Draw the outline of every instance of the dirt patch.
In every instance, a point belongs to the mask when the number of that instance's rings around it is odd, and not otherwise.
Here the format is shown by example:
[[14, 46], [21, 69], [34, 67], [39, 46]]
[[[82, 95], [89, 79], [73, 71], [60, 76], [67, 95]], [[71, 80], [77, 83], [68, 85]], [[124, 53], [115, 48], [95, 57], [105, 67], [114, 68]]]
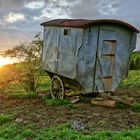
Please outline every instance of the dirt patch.
[[[16, 118], [18, 118], [22, 119], [24, 124], [35, 124], [37, 127], [42, 128], [47, 128], [56, 125], [68, 122], [72, 123], [75, 121], [79, 121], [83, 123], [85, 127], [85, 131], [87, 132], [105, 130], [120, 130], [129, 129], [138, 126], [140, 126], [140, 113], [133, 112], [130, 108], [121, 109], [113, 108], [109, 108], [91, 105], [90, 103], [78, 103], [76, 104], [76, 108], [56, 107], [48, 106], [44, 103], [42, 99], [19, 99], [15, 98], [15, 99], [5, 96], [5, 94], [0, 94], [0, 114], [12, 114], [16, 116]], [[139, 99], [140, 95], [140, 94], [139, 94], [135, 92], [135, 96], [131, 91], [131, 95], [129, 91], [128, 91], [121, 89], [122, 90], [117, 90], [115, 94], [118, 94], [119, 96], [130, 95], [138, 99]]]
[[114, 95], [121, 96], [133, 97], [137, 102], [140, 102], [140, 88], [130, 89], [125, 89], [127, 88], [123, 89], [119, 88], [114, 92]]

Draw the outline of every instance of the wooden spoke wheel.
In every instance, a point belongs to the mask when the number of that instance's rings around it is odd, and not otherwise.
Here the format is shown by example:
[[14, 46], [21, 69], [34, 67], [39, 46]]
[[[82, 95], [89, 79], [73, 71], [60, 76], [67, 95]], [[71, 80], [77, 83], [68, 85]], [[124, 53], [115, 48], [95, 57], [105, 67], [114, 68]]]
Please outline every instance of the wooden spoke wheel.
[[51, 88], [51, 95], [53, 99], [63, 99], [64, 97], [65, 92], [64, 87], [64, 85], [62, 81], [58, 76], [54, 76], [52, 79]]

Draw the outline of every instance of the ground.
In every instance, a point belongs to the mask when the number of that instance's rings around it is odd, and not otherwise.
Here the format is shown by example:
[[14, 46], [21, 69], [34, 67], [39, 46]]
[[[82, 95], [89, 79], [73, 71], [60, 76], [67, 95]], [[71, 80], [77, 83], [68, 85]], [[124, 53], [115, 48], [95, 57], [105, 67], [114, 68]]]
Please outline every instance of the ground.
[[[0, 139], [5, 140], [30, 140], [34, 139], [41, 140], [62, 140], [77, 140], [81, 139], [86, 140], [92, 139], [99, 140], [106, 140], [110, 139], [115, 140], [139, 140], [140, 138], [140, 77], [140, 71], [131, 71], [129, 75], [128, 79], [124, 80], [119, 87], [113, 94], [119, 97], [128, 98], [132, 98], [136, 102], [137, 102], [134, 106], [130, 107], [122, 105], [121, 104], [115, 108], [112, 108], [92, 105], [84, 96], [85, 100], [72, 104], [68, 102], [58, 102], [50, 99], [46, 96], [41, 97], [33, 93], [29, 93], [21, 92], [21, 87], [14, 84], [11, 88], [12, 92], [8, 91], [5, 93], [0, 93]], [[43, 90], [43, 94], [49, 94], [50, 79], [47, 77], [41, 77], [42, 81], [40, 90]]]
[[[71, 123], [75, 121], [77, 121], [82, 122], [85, 126], [85, 130], [88, 134], [89, 133], [94, 130], [121, 130], [133, 128], [137, 126], [140, 126], [140, 113], [134, 112], [129, 107], [123, 108], [110, 108], [98, 106], [91, 105], [90, 103], [82, 103], [82, 102], [74, 104], [74, 107], [54, 106], [50, 106], [43, 102], [42, 98], [22, 98], [10, 96], [6, 96], [5, 94], [0, 94], [0, 114], [9, 114], [13, 115], [17, 118], [19, 118], [23, 120], [22, 124], [23, 123], [28, 124], [35, 124], [39, 127], [46, 127], [46, 128], [64, 123]], [[138, 91], [130, 91], [132, 90], [127, 91], [126, 89], [118, 89], [115, 93], [119, 96], [130, 95], [140, 101], [140, 97], [138, 93]]]

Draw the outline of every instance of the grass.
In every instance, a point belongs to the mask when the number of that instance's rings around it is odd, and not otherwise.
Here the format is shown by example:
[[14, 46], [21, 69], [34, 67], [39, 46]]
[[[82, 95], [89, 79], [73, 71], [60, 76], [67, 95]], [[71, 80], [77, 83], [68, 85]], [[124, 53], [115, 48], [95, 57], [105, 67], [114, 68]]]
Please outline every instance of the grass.
[[14, 93], [8, 93], [9, 97], [14, 98], [19, 98], [22, 99], [20, 98], [25, 99], [29, 99], [38, 98], [38, 95], [36, 93], [32, 92], [16, 92]]
[[132, 106], [132, 111], [136, 112], [140, 112], [140, 103], [134, 103]]
[[49, 128], [42, 129], [44, 128], [39, 129], [36, 127], [31, 127], [30, 125], [25, 126], [21, 124], [11, 123], [7, 124], [0, 127], [0, 139], [3, 140], [20, 140], [30, 138], [30, 139], [39, 140], [110, 140], [139, 140], [140, 138], [140, 128], [136, 128], [131, 130], [127, 130], [122, 132], [114, 132], [108, 131], [94, 132], [90, 134], [87, 134], [87, 135], [81, 132], [76, 131], [71, 129], [71, 125], [69, 124], [63, 124]]
[[107, 123], [106, 122], [102, 120], [100, 121], [99, 121], [95, 124], [98, 126], [103, 126]]
[[90, 134], [86, 135], [81, 132], [76, 132], [78, 131], [71, 130], [71, 126], [69, 125], [60, 125], [60, 126], [48, 129], [45, 133], [44, 135], [49, 137], [50, 140], [54, 140], [56, 138], [62, 140], [60, 139], [67, 140], [107, 140], [111, 139], [116, 140], [121, 139], [119, 140], [135, 139], [135, 140], [140, 138], [140, 129], [130, 130], [131, 131], [117, 132], [104, 131], [100, 132], [94, 132]]
[[[35, 124], [31, 124], [29, 123], [25, 125], [26, 124], [20, 123], [16, 123], [14, 120], [14, 116], [10, 115], [0, 115], [0, 140], [20, 140], [30, 138], [36, 140], [110, 140], [139, 140], [140, 138], [140, 129], [139, 127], [134, 129], [122, 131], [122, 132], [105, 131], [97, 132], [94, 131], [90, 134], [85, 134], [85, 133], [81, 131], [77, 131], [73, 130], [70, 124], [63, 124], [49, 128], [42, 128], [42, 126], [38, 126]], [[130, 71], [129, 74], [128, 78], [122, 81], [120, 85], [121, 88], [140, 88], [140, 70], [136, 70], [138, 71]], [[26, 98], [28, 99], [37, 98], [37, 94], [33, 93], [34, 92], [27, 93], [16, 83], [15, 83], [11, 86], [11, 90], [15, 91], [10, 94], [9, 92], [8, 95], [14, 98]], [[49, 99], [48, 97], [44, 97], [43, 99], [44, 103], [45, 103], [50, 106], [57, 106], [68, 107], [73, 108], [74, 105], [67, 100], [63, 100]], [[38, 90], [41, 91], [49, 90], [50, 86], [50, 78], [47, 76], [40, 76], [40, 86]], [[140, 103], [137, 103], [133, 104], [131, 109], [136, 112], [140, 112]], [[95, 125], [100, 126], [104, 126], [106, 122], [102, 121], [100, 121]], [[120, 104], [117, 108], [124, 108], [124, 106]]]
[[124, 79], [120, 85], [121, 88], [140, 88], [140, 70], [133, 70], [129, 71], [129, 73], [128, 78]]
[[[121, 88], [129, 88], [127, 89], [131, 88], [133, 89], [137, 88], [140, 89], [140, 70], [133, 70], [129, 71], [129, 73], [128, 78], [124, 79], [119, 86]], [[48, 75], [44, 75], [46, 76], [40, 76], [39, 81], [40, 81], [40, 85], [38, 89], [39, 93], [41, 91], [48, 91], [50, 88], [51, 81]], [[13, 94], [17, 93], [21, 93], [21, 97], [23, 95], [25, 91], [24, 90], [18, 82], [14, 82], [16, 83], [11, 84], [9, 88], [8, 87], [8, 91], [12, 92]], [[29, 95], [31, 95], [30, 93]]]
[[[140, 88], [140, 70], [133, 70], [129, 71], [129, 73], [128, 78], [124, 79], [119, 86], [121, 88]], [[51, 81], [48, 75], [44, 75], [46, 76], [40, 76], [39, 81], [40, 81], [40, 85], [38, 89], [38, 91], [46, 91], [50, 89], [50, 88]], [[19, 83], [16, 82], [14, 83], [11, 85], [10, 84], [9, 91], [12, 91], [12, 93], [15, 93], [19, 92], [17, 93], [21, 92], [25, 92]]]
[[38, 88], [39, 92], [40, 90], [43, 91], [50, 89], [51, 80], [49, 76], [40, 76], [40, 81], [39, 79], [40, 83], [40, 87]]
[[73, 107], [73, 104], [69, 101], [65, 99], [61, 100], [55, 99], [49, 99], [44, 97], [43, 99], [46, 104], [50, 106], [60, 106], [69, 107]]
[[20, 124], [12, 123], [8, 125], [2, 125], [4, 126], [0, 127], [0, 139], [3, 140], [21, 140], [28, 137], [32, 137], [33, 135], [33, 130], [27, 128]]
[[0, 115], [0, 125], [7, 123], [13, 120], [14, 117], [11, 115]]
[[116, 108], [120, 109], [124, 109], [128, 107], [127, 106], [121, 103], [118, 103], [116, 106]]

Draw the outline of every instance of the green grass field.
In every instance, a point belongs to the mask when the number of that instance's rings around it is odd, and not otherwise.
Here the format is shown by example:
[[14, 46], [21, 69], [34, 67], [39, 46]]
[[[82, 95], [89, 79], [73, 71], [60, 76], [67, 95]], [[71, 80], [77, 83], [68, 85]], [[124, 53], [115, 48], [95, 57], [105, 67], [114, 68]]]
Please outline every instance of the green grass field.
[[[140, 128], [136, 128], [131, 130], [127, 130], [122, 132], [114, 132], [108, 131], [94, 132], [90, 134], [85, 134], [81, 132], [76, 131], [72, 129], [70, 124], [62, 124], [58, 126], [50, 127], [52, 128], [39, 129], [35, 126], [30, 124], [25, 126], [25, 125], [16, 123], [12, 120], [11, 116], [0, 116], [0, 122], [2, 121], [3, 123], [1, 127], [0, 128], [0, 140], [23, 140], [27, 139], [40, 140], [139, 140], [140, 138]], [[4, 119], [5, 117], [5, 120], [9, 120], [8, 121], [4, 121]]]
[[[41, 126], [35, 125], [35, 123], [25, 123], [27, 124], [16, 122], [16, 112], [14, 112], [15, 116], [12, 113], [12, 115], [8, 112], [5, 114], [0, 114], [0, 140], [140, 140], [140, 126], [138, 126], [132, 129], [120, 131], [110, 131], [112, 130], [106, 131], [108, 130], [102, 131], [94, 131], [91, 133], [86, 133], [82, 131], [77, 131], [72, 129], [72, 125], [69, 123], [63, 123], [52, 127], [44, 128]], [[120, 88], [140, 90], [140, 70], [136, 70], [138, 71], [130, 71], [127, 79], [123, 80], [119, 87]], [[11, 97], [22, 99], [33, 99], [38, 98], [36, 94], [34, 93], [26, 93], [18, 83], [14, 83], [8, 88], [10, 89], [6, 90], [11, 92], [7, 94]], [[38, 90], [41, 91], [45, 91], [49, 90], [50, 86], [50, 78], [47, 76], [40, 76], [40, 86]], [[63, 107], [71, 106], [73, 106], [66, 101], [64, 102], [57, 102], [50, 99], [49, 100], [44, 100], [44, 104], [46, 101], [48, 106], [53, 106], [55, 109], [55, 106], [59, 106], [59, 105]], [[140, 109], [140, 103], [137, 103], [132, 106], [132, 110], [138, 113], [139, 113]]]
[[140, 70], [133, 70], [129, 71], [129, 73], [128, 78], [124, 79], [120, 85], [121, 88], [140, 88]]

